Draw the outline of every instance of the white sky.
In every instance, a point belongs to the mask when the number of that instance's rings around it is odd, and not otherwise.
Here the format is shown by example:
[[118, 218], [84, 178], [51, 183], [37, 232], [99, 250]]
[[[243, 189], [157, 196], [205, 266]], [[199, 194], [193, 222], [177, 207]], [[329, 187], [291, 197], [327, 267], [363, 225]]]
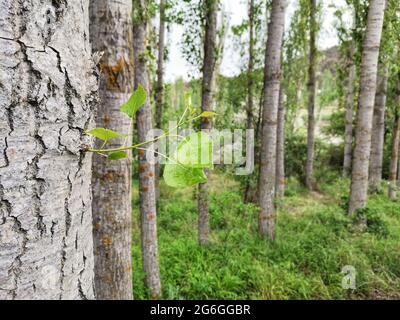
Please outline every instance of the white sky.
[[[182, 26], [173, 25], [168, 35], [169, 53], [169, 59], [166, 65], [166, 77], [167, 81], [172, 81], [180, 77], [188, 79], [190, 68], [181, 54], [180, 45], [180, 40], [182, 36], [183, 30]], [[345, 6], [345, 0], [318, 0], [323, 2], [323, 8], [322, 29], [319, 36], [318, 45], [320, 49], [325, 49], [338, 44], [334, 24], [335, 19], [334, 14], [335, 9], [329, 6], [333, 4], [336, 6]], [[230, 18], [230, 26], [239, 25], [247, 16], [247, 0], [222, 0], [224, 6]], [[224, 53], [223, 60], [221, 66], [221, 74], [228, 76], [238, 75], [240, 62], [240, 53], [234, 50], [231, 45], [227, 43]], [[297, 5], [297, 0], [289, 0], [289, 5], [287, 9], [286, 25], [288, 26], [290, 22], [290, 18], [293, 14]], [[227, 38], [227, 42], [230, 41], [231, 31], [229, 27]]]

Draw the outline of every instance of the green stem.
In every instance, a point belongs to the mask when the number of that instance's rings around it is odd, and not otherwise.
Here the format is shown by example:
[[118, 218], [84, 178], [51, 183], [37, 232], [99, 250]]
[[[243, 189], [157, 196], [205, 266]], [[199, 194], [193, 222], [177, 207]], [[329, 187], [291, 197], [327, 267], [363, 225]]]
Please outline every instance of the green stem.
[[130, 146], [125, 146], [117, 148], [109, 149], [90, 149], [86, 150], [89, 152], [98, 153], [109, 153], [123, 151], [137, 149], [145, 145], [156, 142], [168, 136], [170, 132], [189, 122], [191, 122], [201, 118], [201, 115], [200, 115], [193, 118], [183, 122], [179, 124], [172, 129], [166, 132], [166, 133], [151, 140]]

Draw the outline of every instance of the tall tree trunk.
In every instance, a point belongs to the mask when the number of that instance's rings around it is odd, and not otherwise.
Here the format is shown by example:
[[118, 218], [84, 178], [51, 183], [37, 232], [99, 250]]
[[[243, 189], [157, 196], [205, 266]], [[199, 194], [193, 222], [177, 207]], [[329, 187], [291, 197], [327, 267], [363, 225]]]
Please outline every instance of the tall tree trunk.
[[[248, 11], [249, 23], [249, 58], [247, 74], [247, 106], [246, 110], [247, 116], [247, 129], [254, 129], [254, 101], [253, 97], [254, 93], [254, 40], [254, 0], [249, 0], [249, 7]], [[251, 183], [250, 179], [247, 179], [246, 183], [244, 199], [245, 203], [250, 202], [252, 196], [252, 192]]]
[[273, 240], [275, 235], [275, 215], [274, 199], [276, 167], [277, 121], [281, 72], [281, 57], [283, 33], [284, 31], [286, 0], [273, 0], [271, 16], [268, 28], [268, 37], [266, 49], [265, 68], [264, 74], [265, 78], [263, 117], [261, 148], [260, 178], [259, 183], [259, 202], [261, 210], [259, 214], [259, 231], [261, 236]]
[[371, 142], [371, 149], [369, 175], [370, 190], [377, 193], [380, 189], [382, 174], [383, 151], [384, 145], [384, 133], [385, 129], [384, 124], [385, 116], [386, 98], [387, 86], [389, 73], [388, 66], [381, 64], [378, 69], [377, 86], [373, 115], [373, 120]]
[[[95, 258], [95, 282], [97, 298], [103, 300], [108, 299], [117, 300], [133, 298], [132, 287], [131, 260], [131, 217], [132, 213], [131, 202], [131, 160], [119, 161], [110, 161], [106, 158], [97, 154], [93, 158], [93, 173], [92, 177], [93, 193], [94, 252]], [[101, 62], [100, 93], [101, 102], [98, 109], [96, 119], [97, 127], [103, 127], [125, 133], [131, 133], [131, 120], [119, 111], [120, 106], [128, 100], [133, 87], [132, 17], [131, 19], [132, 5], [131, 0], [118, 1], [112, 0], [98, 0], [91, 1], [90, 12], [91, 21], [90, 34], [93, 50], [104, 52]], [[109, 142], [108, 147], [113, 148], [119, 146], [123, 143], [122, 139], [116, 139]]]
[[[153, 299], [161, 298], [161, 289], [158, 253], [156, 211], [155, 182], [155, 166], [146, 160], [146, 151], [140, 149], [139, 154], [139, 167], [138, 165], [139, 177], [140, 211], [141, 217], [141, 231], [142, 251], [143, 267], [145, 274], [145, 281]], [[149, 72], [146, 59], [147, 53], [147, 5], [145, 0], [134, 0], [134, 56], [135, 68], [134, 73], [135, 87], [142, 85], [150, 97], [150, 89]], [[138, 139], [139, 143], [147, 140], [146, 136], [152, 128], [152, 113], [149, 98], [144, 105], [139, 109], [136, 116], [137, 120], [137, 125]]]
[[307, 141], [307, 149], [306, 172], [305, 183], [307, 188], [311, 191], [314, 187], [314, 164], [315, 142], [315, 127], [316, 123], [315, 116], [316, 90], [316, 75], [317, 53], [316, 40], [317, 24], [316, 20], [317, 4], [317, 0], [310, 0], [310, 50], [309, 54], [308, 87], [309, 100], [308, 103], [308, 118]]
[[353, 117], [354, 95], [354, 83], [356, 75], [356, 66], [354, 62], [354, 44], [351, 45], [350, 53], [348, 71], [347, 85], [346, 94], [346, 105], [345, 124], [344, 147], [343, 175], [345, 177], [349, 177], [351, 173], [352, 152], [353, 146]]
[[355, 210], [365, 207], [367, 202], [369, 161], [371, 145], [371, 135], [374, 101], [376, 91], [377, 67], [384, 16], [385, 0], [371, 0], [369, 7], [366, 35], [365, 37], [362, 56], [359, 100], [357, 116], [357, 122], [354, 152], [352, 170], [352, 179], [349, 206], [349, 214], [352, 215]]
[[[164, 97], [164, 66], [165, 44], [165, 0], [160, 0], [160, 17], [159, 24], [158, 47], [158, 52], [157, 75], [157, 81], [155, 93], [156, 107], [156, 128], [162, 129], [162, 121]], [[155, 182], [156, 194], [156, 198], [159, 199], [160, 195], [160, 188], [159, 183], [160, 179], [161, 169], [159, 161], [158, 160], [155, 167], [156, 175]]]
[[[399, 151], [400, 129], [400, 118], [398, 110], [395, 116], [393, 132], [393, 137], [391, 149], [390, 169], [389, 172], [389, 198], [393, 200], [397, 199], [397, 176], [399, 168], [398, 169], [399, 159]], [[397, 109], [399, 105], [398, 103]], [[397, 102], [400, 103], [400, 101]]]
[[282, 198], [284, 196], [285, 182], [284, 159], [284, 154], [285, 132], [285, 112], [284, 99], [283, 86], [281, 85], [279, 93], [279, 100], [277, 122], [277, 138], [276, 161], [276, 174], [275, 181], [276, 197]]
[[90, 43], [86, 37], [89, 33], [89, 1], [72, 2], [58, 1], [9, 1], [1, 2], [0, 21], [0, 143], [1, 147], [0, 162], [0, 299], [94, 299], [94, 262], [93, 253], [91, 203], [92, 199], [90, 186], [92, 157], [82, 147], [92, 141], [83, 133], [93, 124], [93, 111], [97, 102], [97, 71], [91, 55]]
[[[202, 70], [203, 74], [202, 87], [202, 111], [211, 111], [213, 102], [213, 87], [215, 74], [216, 58], [217, 16], [219, 1], [217, 0], [205, 0], [206, 9], [206, 16], [204, 48], [204, 61]], [[198, 200], [198, 209], [199, 213], [198, 228], [199, 245], [207, 245], [209, 241], [209, 234], [210, 230], [209, 225], [209, 208], [208, 203], [209, 183], [203, 183], [199, 185]], [[201, 125], [201, 129], [212, 130], [212, 118], [202, 118]], [[206, 170], [207, 177], [209, 175], [208, 169]]]

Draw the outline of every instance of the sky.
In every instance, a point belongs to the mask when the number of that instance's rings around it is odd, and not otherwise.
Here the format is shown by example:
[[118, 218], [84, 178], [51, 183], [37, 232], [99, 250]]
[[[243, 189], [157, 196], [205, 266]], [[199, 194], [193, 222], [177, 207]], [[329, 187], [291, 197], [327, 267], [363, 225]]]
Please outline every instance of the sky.
[[[167, 42], [169, 45], [169, 59], [166, 65], [166, 79], [169, 83], [181, 77], [185, 79], [189, 79], [190, 67], [182, 56], [180, 46], [180, 41], [182, 37], [183, 30], [182, 26], [173, 25], [167, 36]], [[323, 2], [322, 23], [322, 28], [318, 40], [318, 47], [322, 50], [337, 45], [338, 41], [335, 31], [334, 24], [335, 20], [334, 13], [335, 9], [331, 7], [332, 3], [336, 6], [345, 6], [345, 0], [319, 0]], [[227, 42], [221, 66], [221, 73], [226, 76], [232, 76], [237, 75], [240, 71], [240, 53], [230, 45], [231, 30], [229, 28], [227, 36]], [[230, 26], [239, 25], [243, 20], [247, 18], [247, 0], [222, 0], [223, 5], [229, 16], [230, 22]], [[296, 9], [297, 0], [289, 0], [286, 16], [286, 28], [288, 28], [290, 22], [290, 18]]]

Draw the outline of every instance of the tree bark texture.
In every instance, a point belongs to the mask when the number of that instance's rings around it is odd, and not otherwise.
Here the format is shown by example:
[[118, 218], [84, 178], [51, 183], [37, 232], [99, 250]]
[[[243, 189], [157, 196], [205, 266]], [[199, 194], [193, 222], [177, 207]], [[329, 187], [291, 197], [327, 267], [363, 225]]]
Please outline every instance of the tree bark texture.
[[[112, 161], [95, 153], [93, 161], [92, 185], [93, 189], [93, 206], [95, 273], [95, 284], [98, 299], [117, 300], [133, 298], [132, 288], [131, 255], [131, 218], [132, 214], [131, 199], [131, 159]], [[112, 0], [97, 0], [90, 3], [90, 34], [93, 50], [104, 53], [100, 62], [101, 71], [99, 92], [101, 100], [97, 111], [96, 120], [97, 127], [107, 128], [122, 133], [129, 133], [129, 142], [131, 142], [131, 120], [124, 114], [120, 112], [120, 106], [128, 100], [133, 89], [133, 63], [132, 20], [131, 16], [132, 8], [131, 0], [116, 1]], [[110, 148], [115, 148], [120, 146], [124, 143], [124, 139], [120, 138], [112, 140], [106, 146]], [[103, 142], [99, 142], [99, 148]]]
[[317, 25], [316, 19], [317, 5], [317, 0], [310, 0], [310, 43], [309, 54], [308, 85], [308, 117], [307, 140], [307, 149], [306, 172], [305, 183], [307, 188], [310, 190], [314, 190], [314, 164], [315, 142], [315, 129], [316, 123], [315, 114], [316, 92], [316, 75], [317, 53], [316, 41]]
[[89, 33], [89, 1], [24, 1], [2, 0], [0, 14], [0, 235], [0, 299], [94, 299], [93, 245], [92, 236], [91, 154], [85, 152], [85, 145], [91, 145], [91, 140], [83, 133], [93, 125], [93, 112], [97, 103], [97, 69], [92, 58], [88, 37]]
[[389, 173], [389, 198], [393, 200], [397, 198], [397, 191], [400, 186], [399, 182], [400, 166], [399, 168], [400, 161], [399, 157], [400, 131], [400, 73], [397, 79], [396, 95], [395, 106], [395, 114], [394, 127], [392, 135], [392, 140], [391, 153]]
[[343, 176], [348, 178], [351, 174], [351, 168], [353, 145], [353, 117], [354, 95], [354, 83], [356, 76], [356, 66], [354, 62], [354, 45], [353, 43], [350, 52], [348, 71], [345, 108], [346, 109], [345, 116], [345, 123], [344, 146]]
[[275, 189], [276, 197], [281, 198], [284, 196], [285, 182], [284, 154], [285, 132], [285, 114], [284, 95], [283, 88], [281, 84], [279, 95], [279, 100], [277, 122], [277, 133], [276, 166]]
[[370, 190], [373, 192], [377, 192], [382, 188], [380, 188], [382, 177], [383, 147], [384, 149], [384, 136], [385, 126], [384, 126], [386, 102], [387, 86], [389, 73], [388, 66], [381, 64], [378, 68], [377, 87], [375, 98], [371, 141], [371, 149], [369, 175], [369, 180]]
[[[204, 58], [202, 72], [203, 72], [202, 87], [202, 101], [201, 105], [202, 111], [212, 111], [213, 105], [213, 98], [215, 70], [217, 61], [216, 52], [217, 28], [217, 17], [219, 2], [218, 0], [206, 0], [205, 5], [206, 15], [204, 47]], [[198, 236], [200, 245], [207, 245], [209, 242], [209, 235], [210, 231], [209, 222], [209, 206], [208, 202], [209, 186], [209, 182], [205, 183], [199, 184], [198, 197], [198, 209], [199, 213], [198, 226]], [[212, 130], [212, 118], [202, 118], [201, 125], [201, 130]], [[209, 171], [205, 169], [207, 177], [209, 177]]]
[[259, 214], [259, 231], [261, 236], [273, 240], [275, 235], [275, 207], [274, 202], [275, 186], [276, 164], [277, 138], [277, 120], [279, 100], [279, 94], [281, 78], [281, 57], [283, 34], [284, 31], [286, 0], [274, 0], [272, 3], [272, 9], [271, 16], [268, 28], [268, 37], [266, 49], [265, 68], [264, 74], [265, 80], [262, 133], [261, 142], [261, 158], [260, 169], [259, 192], [259, 202], [261, 210]]
[[[140, 203], [142, 251], [143, 267], [145, 274], [145, 281], [153, 299], [161, 298], [161, 288], [158, 255], [157, 228], [156, 198], [155, 189], [155, 167], [146, 158], [146, 150], [139, 150], [139, 189]], [[146, 1], [142, 0], [134, 0], [134, 16], [136, 20], [134, 23], [134, 58], [135, 66], [134, 73], [135, 87], [142, 85], [150, 98], [150, 87], [149, 72], [147, 64], [147, 25], [148, 21], [147, 14]], [[138, 142], [140, 143], [146, 141], [146, 136], [152, 128], [152, 112], [149, 99], [147, 99], [146, 103], [139, 109], [136, 115], [137, 122]]]
[[349, 207], [349, 214], [352, 215], [355, 210], [365, 207], [367, 202], [368, 184], [369, 162], [371, 146], [371, 134], [374, 103], [374, 99], [376, 91], [377, 67], [384, 16], [385, 0], [370, 0], [366, 33], [363, 48], [361, 68], [360, 88], [357, 117], [357, 124], [355, 136], [355, 144], [352, 169], [352, 177]]
[[[160, 17], [159, 24], [158, 47], [158, 51], [157, 74], [157, 81], [155, 93], [156, 109], [156, 129], [162, 129], [163, 110], [164, 96], [164, 66], [165, 44], [165, 0], [160, 0]], [[155, 185], [156, 191], [156, 197], [158, 201], [160, 194], [160, 184], [159, 184], [161, 172], [161, 167], [159, 162], [157, 162], [155, 167], [156, 175]]]

